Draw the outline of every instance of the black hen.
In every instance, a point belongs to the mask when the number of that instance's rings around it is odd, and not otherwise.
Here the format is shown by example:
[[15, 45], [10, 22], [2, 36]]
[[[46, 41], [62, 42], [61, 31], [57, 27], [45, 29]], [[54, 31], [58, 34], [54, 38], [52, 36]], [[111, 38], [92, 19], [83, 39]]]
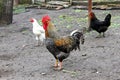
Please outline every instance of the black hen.
[[101, 33], [103, 33], [103, 37], [105, 37], [105, 33], [110, 25], [111, 25], [111, 14], [109, 14], [105, 17], [104, 21], [101, 21], [98, 19], [97, 18], [93, 12], [90, 12], [89, 17], [90, 15], [90, 24], [89, 28], [97, 31], [100, 35], [98, 37], [102, 36], [101, 35]]

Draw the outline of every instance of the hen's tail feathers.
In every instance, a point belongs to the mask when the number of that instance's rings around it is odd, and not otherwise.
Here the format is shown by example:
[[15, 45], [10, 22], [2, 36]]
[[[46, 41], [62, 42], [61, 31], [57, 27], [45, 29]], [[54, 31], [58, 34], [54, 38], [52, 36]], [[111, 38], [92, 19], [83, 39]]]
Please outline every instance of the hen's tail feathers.
[[111, 14], [109, 14], [105, 17], [105, 21], [110, 21], [111, 19]]
[[104, 22], [105, 21], [107, 27], [109, 27], [111, 24], [111, 14], [108, 14], [105, 18]]

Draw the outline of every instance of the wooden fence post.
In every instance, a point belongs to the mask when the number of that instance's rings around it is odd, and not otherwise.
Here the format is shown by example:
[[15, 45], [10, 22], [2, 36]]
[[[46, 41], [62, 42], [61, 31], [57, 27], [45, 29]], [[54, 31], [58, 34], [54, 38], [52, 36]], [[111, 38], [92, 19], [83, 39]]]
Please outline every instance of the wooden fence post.
[[89, 14], [92, 10], [92, 0], [88, 0], [88, 26], [90, 31], [90, 26], [89, 28], [90, 24], [90, 18]]

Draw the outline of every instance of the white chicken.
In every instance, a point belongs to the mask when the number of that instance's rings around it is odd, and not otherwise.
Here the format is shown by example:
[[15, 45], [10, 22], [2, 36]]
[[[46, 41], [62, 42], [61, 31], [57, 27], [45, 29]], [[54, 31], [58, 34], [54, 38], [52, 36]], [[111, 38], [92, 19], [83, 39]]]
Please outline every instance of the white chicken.
[[31, 18], [30, 21], [31, 23], [32, 21], [33, 27], [33, 33], [36, 37], [37, 42], [37, 46], [43, 45], [44, 43], [45, 36], [45, 32], [42, 26], [40, 26], [38, 22], [35, 18]]

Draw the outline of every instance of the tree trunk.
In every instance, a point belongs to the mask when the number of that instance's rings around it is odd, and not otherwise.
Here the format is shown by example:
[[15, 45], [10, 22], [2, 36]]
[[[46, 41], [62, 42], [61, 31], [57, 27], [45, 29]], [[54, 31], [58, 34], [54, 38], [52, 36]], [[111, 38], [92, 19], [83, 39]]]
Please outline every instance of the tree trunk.
[[13, 11], [13, 0], [1, 0], [0, 3], [0, 24], [8, 24], [12, 23]]

